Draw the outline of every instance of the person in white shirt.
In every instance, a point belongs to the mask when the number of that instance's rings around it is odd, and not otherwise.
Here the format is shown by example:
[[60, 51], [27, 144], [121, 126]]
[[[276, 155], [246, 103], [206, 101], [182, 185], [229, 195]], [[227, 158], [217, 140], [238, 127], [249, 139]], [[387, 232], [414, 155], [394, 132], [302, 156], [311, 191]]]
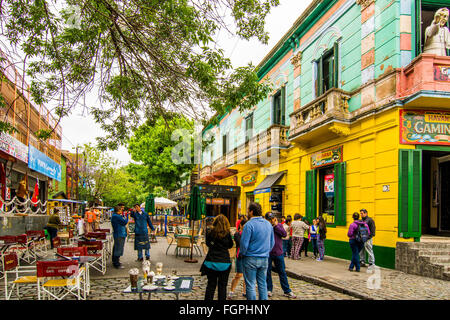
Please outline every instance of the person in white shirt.
[[302, 245], [304, 239], [304, 235], [305, 231], [309, 229], [309, 227], [305, 222], [301, 221], [302, 216], [298, 213], [297, 212], [294, 216], [294, 221], [291, 223], [292, 237], [291, 259], [296, 260], [300, 260], [300, 249]]

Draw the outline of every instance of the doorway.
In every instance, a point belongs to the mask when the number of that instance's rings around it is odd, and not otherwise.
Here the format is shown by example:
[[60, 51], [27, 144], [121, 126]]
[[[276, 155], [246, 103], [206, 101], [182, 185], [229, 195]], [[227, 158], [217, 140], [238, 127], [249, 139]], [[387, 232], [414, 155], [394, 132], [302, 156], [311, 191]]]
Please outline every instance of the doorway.
[[448, 196], [450, 193], [450, 152], [442, 151], [433, 151], [423, 150], [422, 167], [422, 229], [422, 234], [446, 236], [450, 236], [450, 197]]

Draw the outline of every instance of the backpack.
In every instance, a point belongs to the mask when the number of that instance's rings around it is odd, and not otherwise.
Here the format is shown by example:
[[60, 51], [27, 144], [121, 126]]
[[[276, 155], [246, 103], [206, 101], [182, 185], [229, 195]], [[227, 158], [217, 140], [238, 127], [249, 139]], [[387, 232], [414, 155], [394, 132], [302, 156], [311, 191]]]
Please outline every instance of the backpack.
[[358, 227], [356, 231], [355, 238], [358, 242], [364, 243], [368, 240], [369, 236], [369, 229], [366, 224], [358, 224]]

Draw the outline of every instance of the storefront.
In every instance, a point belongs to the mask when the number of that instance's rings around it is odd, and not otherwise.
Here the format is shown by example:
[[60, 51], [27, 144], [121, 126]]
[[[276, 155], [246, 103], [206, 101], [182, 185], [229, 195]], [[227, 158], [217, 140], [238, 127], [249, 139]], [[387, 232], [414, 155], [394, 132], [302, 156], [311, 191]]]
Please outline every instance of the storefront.
[[235, 186], [223, 185], [209, 185], [203, 184], [199, 185], [199, 189], [201, 196], [206, 198], [206, 216], [213, 217], [217, 216], [218, 214], [222, 214], [226, 216], [229, 221], [231, 226], [234, 226], [237, 220], [238, 210], [240, 203], [239, 197], [240, 195], [240, 187]]
[[281, 171], [271, 175], [267, 175], [261, 183], [255, 187], [253, 193], [255, 197], [255, 201], [261, 204], [263, 210], [263, 214], [265, 214], [267, 209], [279, 217], [285, 215], [284, 208], [285, 186], [280, 184], [280, 182], [287, 173], [286, 171]]
[[[400, 144], [407, 146], [414, 146], [415, 149], [401, 150], [400, 163], [402, 192], [405, 198], [407, 193], [411, 193], [414, 197], [408, 202], [401, 205], [399, 212], [403, 221], [409, 222], [410, 228], [413, 232], [417, 230], [421, 235], [428, 234], [446, 236], [450, 235], [450, 192], [450, 112], [438, 110], [416, 110], [402, 109], [400, 113]], [[422, 183], [415, 183], [414, 179], [421, 179]], [[413, 198], [418, 198], [422, 201], [413, 202]]]

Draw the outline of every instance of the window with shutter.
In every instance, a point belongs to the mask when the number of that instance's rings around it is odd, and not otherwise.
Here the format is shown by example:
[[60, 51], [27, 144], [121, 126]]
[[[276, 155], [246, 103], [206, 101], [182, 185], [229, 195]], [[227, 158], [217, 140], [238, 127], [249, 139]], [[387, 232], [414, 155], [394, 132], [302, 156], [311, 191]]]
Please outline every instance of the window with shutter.
[[323, 94], [328, 90], [332, 88], [338, 88], [339, 70], [338, 66], [339, 56], [339, 43], [335, 42], [332, 48], [324, 52], [322, 56], [315, 62], [315, 66], [314, 70], [317, 70], [314, 81], [315, 81], [315, 96], [316, 98]]
[[285, 121], [284, 122], [285, 114], [285, 87], [281, 88], [283, 89], [278, 90], [278, 91], [273, 97], [273, 112], [272, 110], [273, 118], [272, 116], [273, 121], [272, 124], [284, 125]]
[[316, 205], [317, 201], [317, 171], [315, 170], [308, 170], [310, 171], [306, 171], [306, 193], [305, 191], [306, 197], [305, 206], [306, 206], [305, 210], [305, 214], [306, 218], [310, 221], [316, 217], [317, 215]]
[[398, 222], [399, 237], [407, 238], [414, 237], [421, 237], [422, 195], [422, 150], [400, 149], [399, 152], [399, 199]]
[[334, 186], [335, 190], [335, 225], [340, 226], [346, 226], [346, 162], [341, 163], [334, 164], [335, 182]]

